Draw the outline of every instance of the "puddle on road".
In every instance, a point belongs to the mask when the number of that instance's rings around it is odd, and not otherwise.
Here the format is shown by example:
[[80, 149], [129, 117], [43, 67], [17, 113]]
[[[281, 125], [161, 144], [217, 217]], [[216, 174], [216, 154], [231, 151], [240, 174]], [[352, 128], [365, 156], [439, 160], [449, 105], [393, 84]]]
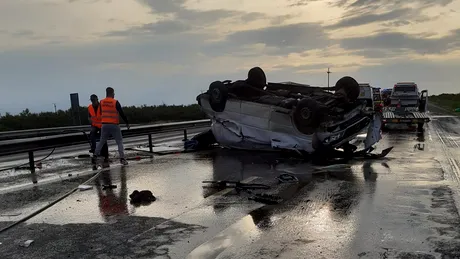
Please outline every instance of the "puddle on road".
[[246, 240], [251, 239], [253, 240], [258, 238], [261, 234], [259, 229], [254, 223], [254, 218], [250, 215], [244, 217], [228, 228], [224, 230], [217, 235], [211, 240], [201, 245], [188, 254], [186, 258], [189, 259], [208, 259], [215, 258], [231, 246], [235, 246], [242, 245], [242, 242], [246, 242]]
[[[366, 181], [375, 182], [377, 174], [372, 164], [363, 169], [361, 162], [348, 165], [336, 165], [319, 169], [310, 164], [292, 160], [280, 159], [279, 154], [256, 155], [238, 151], [216, 150], [215, 151], [180, 155], [180, 159], [168, 159], [176, 156], [167, 156], [156, 159], [152, 162], [142, 163], [131, 167], [111, 169], [111, 173], [102, 174], [98, 181], [102, 184], [116, 184], [117, 188], [110, 190], [102, 190], [97, 185], [90, 191], [78, 192], [39, 215], [29, 220], [28, 225], [47, 224], [57, 225], [61, 227], [101, 224], [116, 225], [119, 217], [146, 218], [170, 218], [200, 206], [209, 194], [204, 192], [201, 181], [206, 180], [234, 180], [238, 181], [257, 176], [263, 181], [267, 181], [278, 186], [275, 191], [287, 201], [279, 206], [268, 206], [250, 213], [253, 227], [241, 232], [236, 231], [231, 239], [236, 240], [242, 236], [256, 240], [259, 235], [246, 235], [275, 227], [277, 222], [281, 220], [285, 211], [297, 217], [312, 209], [308, 206], [323, 206], [325, 201], [333, 221], [347, 216], [353, 209]], [[128, 195], [134, 190], [150, 189], [158, 199], [148, 206], [135, 207], [129, 204]], [[341, 183], [335, 187], [315, 205], [308, 201], [303, 200], [310, 193], [328, 182]], [[225, 210], [225, 206], [230, 207], [241, 201], [245, 196], [235, 199], [235, 196], [209, 201], [216, 213]], [[274, 178], [287, 171], [294, 174], [299, 180], [299, 184], [287, 184], [277, 185]], [[37, 202], [32, 197], [29, 202]], [[155, 246], [152, 240], [151, 249]], [[305, 205], [305, 209], [298, 208]]]
[[[102, 173], [101, 184], [116, 184], [117, 188], [110, 190], [102, 190], [97, 186], [91, 190], [73, 195], [75, 199], [68, 204], [73, 209], [69, 209], [67, 205], [61, 203], [49, 209], [57, 213], [61, 210], [63, 214], [55, 219], [59, 222], [61, 218], [63, 223], [67, 221], [84, 222], [99, 222], [99, 217], [106, 218], [113, 214], [124, 214], [148, 216], [153, 215], [160, 215], [166, 217], [186, 208], [191, 208], [219, 190], [202, 188], [202, 180], [224, 180], [241, 181], [248, 178], [257, 176], [268, 183], [276, 185], [275, 177], [282, 173], [288, 172], [294, 174], [299, 180], [299, 184], [291, 184], [289, 188], [275, 190], [287, 201], [305, 186], [314, 180], [321, 181], [332, 179], [346, 181], [353, 181], [355, 172], [360, 165], [337, 165], [329, 167], [321, 167], [321, 171], [309, 164], [293, 160], [280, 160], [278, 154], [255, 155], [247, 152], [236, 152], [218, 149], [212, 152], [196, 153], [181, 157], [193, 159], [181, 161], [169, 160], [167, 156], [155, 160], [153, 166], [149, 163], [130, 168], [123, 172], [118, 169], [111, 169], [112, 173]], [[158, 197], [157, 201], [148, 206], [135, 207], [129, 204], [128, 195], [135, 189], [147, 189], [152, 190], [154, 195]], [[24, 198], [25, 202], [34, 203], [38, 199], [45, 199], [53, 194], [45, 192], [35, 192], [34, 197]], [[91, 209], [85, 217], [85, 213], [73, 211], [83, 207], [87, 208], [99, 206], [100, 213], [94, 214], [95, 211]], [[371, 167], [363, 177], [369, 179], [376, 176]], [[207, 156], [209, 160], [196, 160], [194, 159]], [[45, 190], [61, 183], [57, 183], [48, 187], [39, 187]], [[7, 208], [12, 209], [16, 206], [8, 205], [3, 205]], [[181, 179], [184, 174], [188, 175], [185, 179]], [[79, 221], [75, 215], [81, 216]], [[91, 201], [98, 201], [98, 205]], [[48, 221], [54, 217], [47, 217]]]
[[[254, 159], [246, 154], [237, 159], [233, 156], [229, 157], [228, 164], [242, 164], [242, 175], [246, 174], [245, 170], [251, 170], [251, 165], [263, 164], [267, 165], [265, 172], [265, 176], [274, 175], [287, 171], [299, 178], [299, 184], [291, 184], [281, 190], [278, 194], [284, 197], [286, 201], [278, 205], [266, 205], [249, 213], [249, 215], [223, 231], [214, 238], [195, 249], [187, 258], [214, 258], [218, 255], [225, 258], [225, 256], [234, 257], [239, 253], [234, 249], [241, 249], [247, 247], [257, 246], [258, 239], [263, 235], [274, 235], [272, 230], [282, 228], [283, 236], [289, 229], [293, 230], [299, 243], [311, 243], [315, 241], [305, 237], [299, 237], [298, 229], [306, 226], [299, 221], [308, 221], [308, 225], [317, 227], [313, 232], [319, 233], [328, 229], [332, 232], [343, 232], [345, 225], [350, 224], [350, 236], [354, 220], [348, 218], [356, 207], [360, 204], [363, 194], [370, 198], [375, 189], [378, 172], [387, 172], [389, 166], [384, 166], [379, 162], [371, 162], [329, 166], [318, 169], [310, 164], [291, 161], [284, 163], [277, 163], [275, 159], [258, 156]], [[235, 166], [231, 168], [222, 166], [224, 171], [235, 170]], [[248, 223], [250, 218], [252, 221], [249, 228], [244, 222]], [[270, 256], [277, 256], [274, 251]], [[326, 221], [327, 214], [330, 221]], [[248, 160], [248, 164], [243, 162]]]

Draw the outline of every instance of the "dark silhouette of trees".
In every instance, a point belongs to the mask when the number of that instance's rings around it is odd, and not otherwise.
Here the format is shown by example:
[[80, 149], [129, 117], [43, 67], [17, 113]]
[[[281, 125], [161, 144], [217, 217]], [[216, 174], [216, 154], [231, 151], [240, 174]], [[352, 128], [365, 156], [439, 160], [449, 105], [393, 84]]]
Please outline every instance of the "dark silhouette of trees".
[[[128, 119], [130, 124], [143, 124], [165, 122], [183, 121], [205, 119], [206, 117], [197, 104], [189, 105], [167, 105], [163, 104], [158, 106], [148, 106], [144, 105], [139, 107], [133, 106], [128, 106], [124, 107], [124, 111]], [[31, 113], [28, 108], [17, 115], [12, 115], [8, 113], [1, 117], [0, 118], [0, 131], [22, 130], [43, 128], [73, 126], [74, 125], [70, 109], [66, 110], [59, 110], [55, 113], [51, 112]], [[80, 107], [80, 112], [81, 125], [89, 125], [87, 107]], [[120, 123], [124, 123], [122, 119], [120, 119]]]
[[448, 94], [442, 93], [444, 94], [429, 96], [428, 100], [428, 104], [430, 101], [435, 104], [451, 111], [455, 110], [456, 108], [460, 108], [460, 94]]

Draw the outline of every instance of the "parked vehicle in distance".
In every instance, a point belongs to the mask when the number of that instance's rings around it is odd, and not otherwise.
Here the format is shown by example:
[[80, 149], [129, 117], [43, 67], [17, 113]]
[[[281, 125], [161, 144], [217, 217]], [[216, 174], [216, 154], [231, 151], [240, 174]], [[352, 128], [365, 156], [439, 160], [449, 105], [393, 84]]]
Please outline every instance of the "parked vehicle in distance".
[[388, 88], [381, 90], [381, 95], [383, 102], [383, 106], [387, 106], [389, 105], [391, 100], [390, 101], [391, 91], [392, 93], [392, 88]]
[[366, 105], [365, 109], [368, 111], [370, 111], [374, 110], [374, 105], [373, 90], [369, 83], [360, 83], [359, 85], [360, 89], [360, 93], [358, 97], [358, 100], [361, 100], [366, 102]]
[[373, 92], [374, 110], [377, 112], [382, 112], [383, 105], [383, 99], [381, 95], [381, 88], [378, 87], [374, 87], [372, 88]]
[[418, 85], [414, 82], [400, 82], [395, 84], [391, 92], [389, 105], [383, 109], [383, 121], [384, 125], [390, 123], [404, 123], [410, 126], [414, 124], [418, 125], [419, 131], [423, 130], [424, 123], [431, 121], [426, 113], [427, 109], [428, 95], [427, 89], [419, 92]]
[[380, 92], [380, 88], [373, 87], [368, 83], [361, 83], [360, 85], [359, 83], [360, 89], [360, 94], [358, 98], [360, 100], [366, 101], [367, 102], [366, 106], [366, 110], [372, 110], [377, 112], [381, 112], [382, 111], [383, 103], [382, 98]]

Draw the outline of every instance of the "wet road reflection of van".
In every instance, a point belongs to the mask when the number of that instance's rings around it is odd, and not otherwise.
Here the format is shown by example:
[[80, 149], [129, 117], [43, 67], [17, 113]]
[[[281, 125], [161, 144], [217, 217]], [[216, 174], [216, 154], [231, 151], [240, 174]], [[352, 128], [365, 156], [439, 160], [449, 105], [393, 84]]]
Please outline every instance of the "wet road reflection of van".
[[[212, 159], [213, 171], [213, 180], [241, 181], [256, 176], [261, 178], [250, 183], [269, 183], [273, 186], [271, 192], [275, 189], [280, 192], [276, 194], [286, 200], [280, 205], [267, 205], [250, 213], [254, 220], [256, 225], [262, 228], [269, 227], [273, 218], [277, 215], [297, 208], [300, 203], [305, 202], [310, 193], [320, 191], [327, 186], [332, 185], [336, 187], [328, 191], [327, 195], [323, 197], [326, 205], [331, 211], [331, 217], [346, 217], [353, 208], [358, 204], [362, 193], [373, 192], [377, 175], [371, 164], [343, 165], [328, 167], [324, 170], [320, 170], [310, 163], [297, 159], [291, 159], [274, 152], [255, 152], [221, 149], [217, 149], [206, 156]], [[298, 183], [285, 184], [281, 188], [275, 178], [282, 173], [291, 173], [299, 179]], [[214, 208], [215, 214], [230, 208], [226, 204], [216, 202]], [[203, 196], [207, 197], [221, 190], [203, 188]]]

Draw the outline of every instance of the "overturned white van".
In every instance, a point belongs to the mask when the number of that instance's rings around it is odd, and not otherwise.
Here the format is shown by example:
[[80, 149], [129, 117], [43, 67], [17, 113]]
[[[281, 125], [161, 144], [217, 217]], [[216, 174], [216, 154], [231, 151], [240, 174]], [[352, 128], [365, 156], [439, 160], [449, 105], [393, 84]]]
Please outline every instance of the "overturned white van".
[[279, 83], [266, 83], [265, 74], [259, 67], [251, 69], [246, 80], [232, 81], [216, 81], [210, 84], [208, 91], [197, 96], [197, 100], [202, 109], [212, 120], [211, 128], [216, 141], [222, 146], [230, 148], [250, 150], [275, 150], [284, 149], [300, 151], [310, 153], [338, 148], [354, 151], [357, 149], [348, 142], [368, 128], [365, 148], [368, 149], [380, 140], [380, 119], [374, 111], [366, 109], [366, 102], [359, 99], [360, 86], [352, 77], [344, 77], [337, 81], [334, 87], [324, 88], [289, 82]]

